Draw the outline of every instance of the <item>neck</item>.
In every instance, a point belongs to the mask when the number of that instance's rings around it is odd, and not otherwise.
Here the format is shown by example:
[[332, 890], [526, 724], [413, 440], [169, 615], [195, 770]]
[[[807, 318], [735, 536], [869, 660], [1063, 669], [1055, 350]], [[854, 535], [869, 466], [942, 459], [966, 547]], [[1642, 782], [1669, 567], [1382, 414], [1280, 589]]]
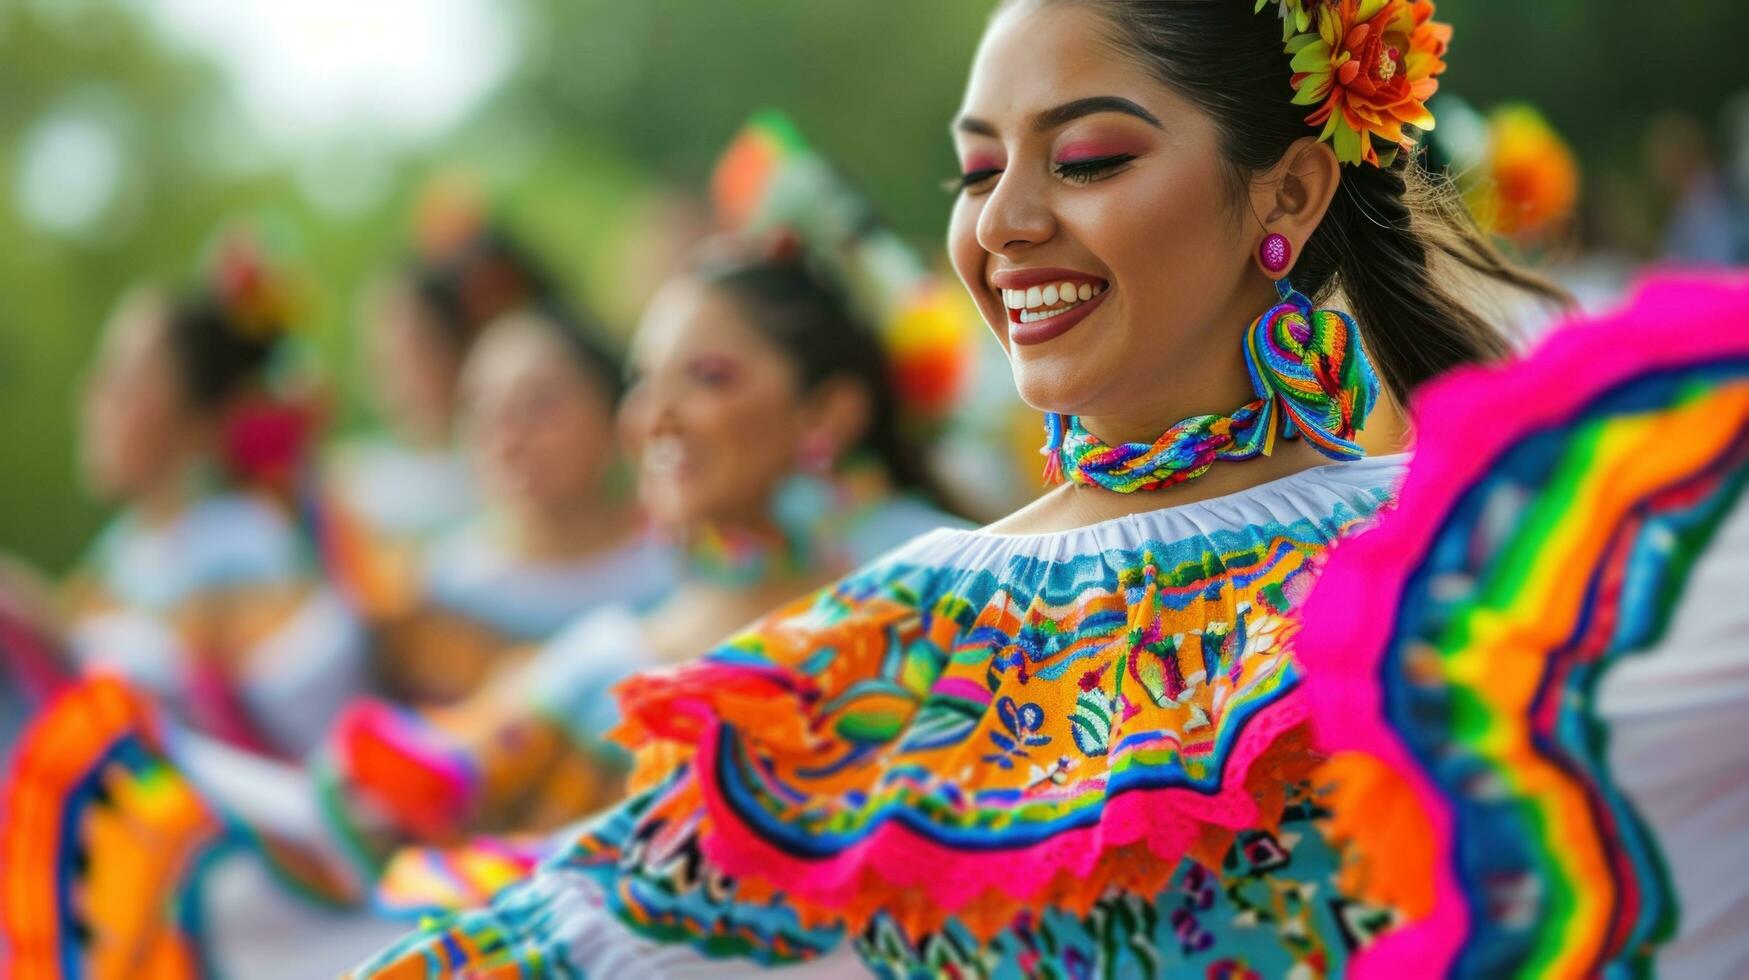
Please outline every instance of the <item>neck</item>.
[[770, 520], [707, 523], [686, 531], [685, 542], [691, 581], [703, 586], [734, 593], [743, 593], [764, 588], [768, 583], [793, 581], [802, 574], [804, 562], [794, 542]]
[[1084, 428], [1108, 445], [1131, 443], [1153, 444], [1168, 428], [1188, 418], [1207, 415], [1227, 416], [1257, 397], [1245, 365], [1244, 336], [1253, 321], [1280, 301], [1272, 282], [1255, 271], [1247, 274], [1251, 279], [1215, 321], [1218, 327], [1204, 332], [1207, 339], [1194, 363], [1185, 364], [1169, 382], [1153, 386], [1148, 392], [1126, 392], [1124, 409], [1115, 413], [1097, 412], [1077, 414]]
[[636, 521], [630, 507], [620, 502], [601, 503], [597, 497], [582, 505], [526, 514], [513, 521], [509, 530], [510, 548], [519, 558], [538, 563], [551, 563], [579, 559], [617, 547], [635, 533]]
[[177, 466], [166, 476], [134, 497], [130, 508], [137, 516], [141, 523], [149, 527], [159, 527], [171, 523], [183, 514], [198, 495], [195, 485], [196, 479], [189, 465]]

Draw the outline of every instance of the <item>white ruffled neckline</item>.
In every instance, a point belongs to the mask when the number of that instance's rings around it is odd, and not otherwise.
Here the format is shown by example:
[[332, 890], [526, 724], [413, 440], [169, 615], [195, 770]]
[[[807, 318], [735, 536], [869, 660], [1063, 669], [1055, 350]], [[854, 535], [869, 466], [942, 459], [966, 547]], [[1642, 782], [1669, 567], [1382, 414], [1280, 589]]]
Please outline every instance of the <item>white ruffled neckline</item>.
[[1095, 553], [1148, 541], [1170, 542], [1266, 524], [1328, 519], [1341, 507], [1363, 516], [1375, 510], [1394, 489], [1406, 467], [1410, 454], [1398, 453], [1318, 466], [1224, 495], [1128, 514], [1065, 530], [1021, 533], [994, 532], [986, 528], [942, 528], [924, 535], [888, 555], [889, 560], [964, 566], [973, 557], [1048, 557]]

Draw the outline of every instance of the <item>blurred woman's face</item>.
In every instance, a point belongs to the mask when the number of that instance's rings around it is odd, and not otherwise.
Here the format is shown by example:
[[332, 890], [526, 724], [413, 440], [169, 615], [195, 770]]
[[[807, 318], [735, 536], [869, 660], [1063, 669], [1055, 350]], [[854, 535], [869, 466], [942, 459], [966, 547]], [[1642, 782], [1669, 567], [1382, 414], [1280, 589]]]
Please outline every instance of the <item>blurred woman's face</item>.
[[366, 391], [388, 427], [400, 437], [419, 446], [445, 445], [452, 436], [462, 358], [455, 345], [447, 340], [410, 287], [401, 282], [385, 286], [365, 302], [366, 332], [365, 363], [367, 367]]
[[514, 318], [493, 325], [475, 345], [465, 367], [461, 385], [464, 438], [486, 493], [496, 504], [516, 512], [556, 514], [596, 504], [603, 477], [612, 464], [615, 451], [613, 408], [601, 385], [581, 367], [559, 338], [537, 323]]
[[167, 311], [160, 300], [138, 295], [123, 303], [104, 329], [83, 395], [81, 410], [81, 469], [88, 489], [98, 500], [127, 502], [159, 488], [172, 479], [204, 448], [210, 427], [189, 402], [169, 343]]
[[1238, 342], [1242, 328], [1265, 304], [1245, 313], [1247, 298], [1266, 285], [1250, 266], [1256, 224], [1244, 225], [1229, 199], [1214, 121], [1113, 50], [1098, 12], [1079, 3], [1009, 7], [993, 20], [976, 55], [953, 136], [963, 172], [948, 239], [954, 266], [1008, 355], [1021, 397], [1038, 409], [1089, 416], [1157, 413], [1188, 397], [1210, 411], [1232, 407], [1215, 399], [1248, 397], [1248, 391], [1184, 392], [1218, 379], [1240, 380]]
[[640, 456], [640, 497], [654, 522], [681, 532], [711, 523], [759, 527], [770, 524], [772, 499], [785, 478], [796, 469], [798, 449], [813, 420], [795, 363], [748, 323], [739, 303], [723, 290], [685, 277], [668, 283], [654, 298], [636, 334], [631, 353], [633, 382], [620, 411], [624, 439]]

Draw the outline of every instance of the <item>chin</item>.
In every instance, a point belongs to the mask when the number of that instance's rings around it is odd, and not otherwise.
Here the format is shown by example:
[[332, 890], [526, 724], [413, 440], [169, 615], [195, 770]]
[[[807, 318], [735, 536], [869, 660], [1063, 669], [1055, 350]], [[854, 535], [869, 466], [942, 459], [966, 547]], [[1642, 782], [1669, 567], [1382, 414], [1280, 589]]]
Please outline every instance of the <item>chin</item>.
[[1088, 381], [1101, 376], [1101, 369], [1080, 358], [1062, 358], [1036, 358], [1032, 364], [1017, 359], [1013, 364], [1013, 377], [1018, 395], [1027, 405], [1042, 412], [1078, 414], [1096, 392]]

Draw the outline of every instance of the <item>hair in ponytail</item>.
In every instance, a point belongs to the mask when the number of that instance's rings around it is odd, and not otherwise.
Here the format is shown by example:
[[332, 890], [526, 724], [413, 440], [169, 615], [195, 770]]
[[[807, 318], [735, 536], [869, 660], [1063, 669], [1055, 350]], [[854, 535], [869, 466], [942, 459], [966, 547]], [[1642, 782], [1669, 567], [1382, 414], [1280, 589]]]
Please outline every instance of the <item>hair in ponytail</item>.
[[[1559, 286], [1515, 265], [1478, 229], [1447, 178], [1425, 171], [1417, 153], [1403, 152], [1389, 167], [1344, 166], [1338, 191], [1320, 225], [1302, 248], [1292, 275], [1295, 287], [1318, 303], [1340, 290], [1359, 322], [1368, 350], [1388, 386], [1399, 401], [1425, 380], [1454, 366], [1501, 357], [1510, 349], [1506, 337], [1454, 291], [1466, 275], [1508, 286], [1557, 304], [1569, 301]], [[1214, 119], [1220, 131], [1234, 199], [1241, 200], [1253, 176], [1278, 162], [1298, 139], [1314, 134], [1306, 122], [1307, 106], [1294, 104], [1289, 59], [1283, 52], [1279, 20], [1254, 11], [1252, 0], [1012, 0], [1016, 3], [1082, 2], [1106, 16], [1112, 46]]]

